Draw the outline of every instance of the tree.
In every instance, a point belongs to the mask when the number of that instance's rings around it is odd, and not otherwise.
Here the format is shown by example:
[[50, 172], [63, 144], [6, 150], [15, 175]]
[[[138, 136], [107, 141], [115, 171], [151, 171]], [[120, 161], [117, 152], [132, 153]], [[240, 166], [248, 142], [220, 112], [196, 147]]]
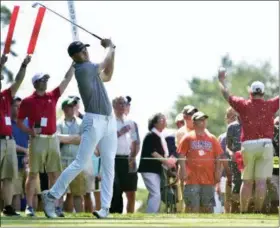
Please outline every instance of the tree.
[[[6, 7], [1, 5], [1, 28], [3, 28], [9, 25], [10, 19], [11, 18], [11, 14], [10, 10]], [[5, 77], [6, 75], [7, 81], [8, 82], [14, 81], [13, 80], [13, 74], [8, 68], [4, 66], [3, 71]], [[10, 54], [15, 57], [19, 56], [11, 49]], [[1, 41], [1, 50], [3, 50], [4, 44], [5, 43]], [[11, 45], [13, 45], [15, 44], [15, 40], [13, 40]], [[3, 40], [2, 37], [1, 40]]]
[[[184, 106], [190, 104], [195, 106], [200, 110], [209, 115], [208, 128], [211, 132], [217, 136], [226, 130], [225, 117], [225, 111], [229, 106], [222, 96], [219, 89], [217, 75], [209, 79], [202, 79], [195, 77], [188, 81], [188, 85], [192, 92], [192, 95], [180, 95], [175, 102], [173, 109], [170, 114], [171, 118], [174, 119], [177, 114], [182, 110]], [[271, 73], [271, 67], [270, 63], [266, 62], [263, 63], [258, 66], [249, 64], [245, 62], [234, 64], [228, 54], [221, 59], [221, 65], [228, 69], [227, 83], [231, 93], [232, 94], [243, 97], [249, 97], [248, 86], [255, 80], [261, 81], [266, 85], [265, 94], [265, 98], [270, 98], [279, 94], [278, 80], [277, 82], [278, 75]], [[173, 125], [170, 127], [174, 127], [174, 123]]]

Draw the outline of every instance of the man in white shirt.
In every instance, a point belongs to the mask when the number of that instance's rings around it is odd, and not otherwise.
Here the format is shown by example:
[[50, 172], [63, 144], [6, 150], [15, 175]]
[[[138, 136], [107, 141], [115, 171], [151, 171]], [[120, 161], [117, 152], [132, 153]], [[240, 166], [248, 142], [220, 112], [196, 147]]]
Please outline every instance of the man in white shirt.
[[122, 213], [122, 202], [120, 202], [121, 196], [123, 192], [125, 192], [128, 200], [127, 207], [127, 213], [133, 213], [135, 208], [135, 193], [137, 189], [137, 183], [138, 179], [135, 162], [135, 158], [138, 152], [138, 137], [137, 132], [134, 121], [130, 120], [126, 118], [127, 99], [121, 96], [113, 99], [113, 106], [116, 117], [117, 123], [118, 146], [116, 155], [115, 166], [115, 173], [114, 192], [112, 201], [111, 206], [111, 211]]

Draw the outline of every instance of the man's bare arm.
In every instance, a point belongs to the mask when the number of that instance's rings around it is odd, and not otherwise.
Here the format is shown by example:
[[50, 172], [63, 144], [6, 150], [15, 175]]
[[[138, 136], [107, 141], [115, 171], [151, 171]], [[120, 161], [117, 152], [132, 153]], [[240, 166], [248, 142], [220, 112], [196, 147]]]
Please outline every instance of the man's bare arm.
[[224, 98], [228, 103], [229, 101], [229, 99], [230, 95], [227, 86], [226, 88], [225, 79], [226, 72], [224, 71], [219, 71], [218, 76], [219, 82], [219, 86], [222, 94]]
[[63, 93], [67, 87], [71, 80], [74, 74], [74, 66], [73, 68], [74, 62], [72, 62], [70, 67], [65, 76], [63, 80], [59, 86], [60, 92], [60, 94], [64, 94]]
[[68, 144], [79, 145], [81, 140], [81, 139], [80, 135], [71, 135], [61, 134], [56, 135], [58, 136], [60, 142], [64, 144]]
[[113, 44], [111, 40], [107, 39], [104, 39], [102, 46], [104, 46], [106, 49], [106, 55], [104, 61], [99, 64], [99, 68], [100, 78], [101, 78], [103, 82], [107, 82], [111, 80], [113, 73], [114, 69], [114, 65], [115, 49]]
[[28, 55], [24, 60], [21, 65], [20, 69], [16, 76], [15, 80], [11, 86], [10, 88], [11, 90], [12, 97], [14, 97], [19, 88], [23, 81], [26, 74], [26, 70], [27, 66], [30, 62], [31, 60], [31, 56]]

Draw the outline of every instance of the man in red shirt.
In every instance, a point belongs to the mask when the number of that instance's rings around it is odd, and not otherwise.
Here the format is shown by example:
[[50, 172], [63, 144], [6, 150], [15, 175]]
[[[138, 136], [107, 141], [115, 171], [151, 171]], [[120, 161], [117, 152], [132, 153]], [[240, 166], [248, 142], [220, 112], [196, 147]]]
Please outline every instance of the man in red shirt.
[[[16, 77], [11, 87], [5, 90], [1, 91], [2, 87], [2, 81], [3, 77], [1, 74], [0, 87], [0, 147], [0, 167], [2, 186], [2, 198], [4, 201], [4, 205], [3, 214], [7, 216], [17, 216], [19, 215], [11, 205], [13, 196], [13, 190], [12, 179], [17, 177], [18, 173], [18, 169], [16, 149], [16, 145], [14, 140], [12, 137], [11, 107], [11, 105], [14, 97], [20, 86], [25, 76], [26, 72], [26, 68], [32, 58], [28, 55], [24, 60]], [[0, 67], [0, 74], [7, 60], [7, 56], [3, 55], [1, 58]]]
[[[73, 76], [74, 72], [73, 63], [71, 66], [59, 86], [50, 92], [46, 92], [47, 88], [47, 83], [50, 76], [48, 74], [40, 73], [34, 75], [32, 79], [32, 83], [36, 91], [30, 96], [22, 100], [19, 110], [17, 123], [19, 128], [31, 136], [29, 151], [29, 164], [30, 170], [27, 176], [26, 184], [25, 188], [26, 192], [27, 206], [25, 212], [27, 216], [34, 216], [33, 201], [34, 192], [35, 190], [37, 177], [39, 172], [43, 173], [45, 169], [48, 174], [49, 183], [50, 187], [54, 184], [61, 171], [60, 155], [59, 140], [56, 134], [56, 105], [59, 98], [65, 90]], [[28, 118], [29, 126], [27, 127], [23, 124], [24, 118]], [[63, 216], [61, 209], [57, 207], [57, 216]]]
[[230, 95], [225, 83], [225, 69], [219, 71], [218, 77], [220, 82], [219, 85], [224, 98], [239, 114], [242, 125], [241, 126], [242, 155], [244, 164], [244, 169], [242, 175], [243, 182], [241, 187], [240, 196], [240, 209], [241, 213], [246, 213], [248, 210], [249, 201], [252, 195], [254, 180], [256, 185], [255, 190], [255, 201], [254, 203], [256, 212], [261, 212], [266, 195], [266, 179], [272, 177], [273, 161], [273, 147], [272, 142], [274, 127], [273, 122], [275, 113], [279, 110], [279, 96], [268, 100], [264, 100], [264, 83], [257, 81], [253, 82], [250, 88], [250, 98], [246, 99]]

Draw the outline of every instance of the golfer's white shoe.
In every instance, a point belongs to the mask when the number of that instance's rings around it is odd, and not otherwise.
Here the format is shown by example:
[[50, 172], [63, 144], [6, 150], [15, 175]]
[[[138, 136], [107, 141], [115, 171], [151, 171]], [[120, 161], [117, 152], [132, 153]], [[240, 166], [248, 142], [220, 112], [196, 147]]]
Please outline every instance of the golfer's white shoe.
[[47, 190], [46, 190], [41, 193], [41, 194], [43, 205], [43, 209], [46, 217], [49, 218], [56, 218], [57, 216], [55, 212], [55, 203], [56, 199], [50, 197], [49, 195], [49, 191]]
[[108, 217], [109, 213], [109, 208], [102, 208], [98, 211], [94, 211], [93, 214], [96, 218], [101, 219]]

